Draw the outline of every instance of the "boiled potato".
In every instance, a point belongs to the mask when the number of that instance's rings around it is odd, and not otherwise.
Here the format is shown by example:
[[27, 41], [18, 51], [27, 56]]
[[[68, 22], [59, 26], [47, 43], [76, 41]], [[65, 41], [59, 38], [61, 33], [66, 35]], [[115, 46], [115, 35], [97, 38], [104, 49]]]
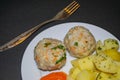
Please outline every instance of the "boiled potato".
[[96, 79], [97, 80], [120, 80], [113, 75], [114, 74], [109, 74], [101, 72], [100, 75], [99, 73]]
[[103, 43], [99, 40], [96, 45], [96, 54], [91, 55], [80, 59], [76, 59], [71, 61], [72, 67], [69, 72], [69, 74], [67, 80], [120, 80], [120, 52], [118, 52], [119, 46], [118, 42], [116, 41], [118, 40], [113, 39], [109, 39], [111, 38], [104, 40], [104, 43]]
[[120, 61], [120, 52], [116, 51], [118, 50], [112, 49], [107, 49], [109, 50], [105, 50], [104, 53], [108, 56], [112, 58], [113, 60]]
[[117, 79], [120, 80], [120, 62], [116, 61], [113, 62], [117, 64], [116, 69], [117, 67], [117, 72], [118, 73], [114, 74]]
[[[84, 70], [91, 70], [92, 71], [95, 70], [95, 66], [94, 65], [91, 57], [93, 56], [88, 56], [90, 57], [84, 57], [86, 58], [72, 60], [71, 63], [73, 67], [70, 69], [69, 73], [68, 80], [72, 80], [70, 79], [76, 80], [78, 74], [82, 72]], [[93, 75], [94, 71], [93, 73], [91, 72]], [[88, 73], [90, 73], [89, 71]], [[88, 67], [88, 65], [89, 65], [89, 66]]]
[[[86, 58], [78, 59], [71, 61], [72, 65], [75, 67], [77, 67], [82, 70], [86, 69], [87, 70], [94, 70], [95, 68], [95, 67], [91, 58], [92, 57], [84, 57]], [[89, 66], [88, 67], [88, 65], [89, 65]]]
[[116, 65], [117, 66], [110, 57], [109, 57], [103, 53], [96, 55], [96, 57], [94, 59], [94, 63], [97, 69], [103, 72], [110, 73], [116, 73], [117, 71]]
[[72, 66], [74, 67], [78, 67], [80, 70], [79, 64], [78, 63], [79, 59], [75, 59], [71, 61]]
[[70, 69], [69, 76], [74, 80], [75, 80], [79, 72], [80, 73], [81, 72], [79, 68], [78, 67], [74, 67]]
[[116, 79], [116, 80], [120, 80], [120, 70], [119, 68], [116, 74], [114, 74], [114, 75]]
[[67, 77], [67, 80], [74, 80], [69, 74]]
[[117, 40], [109, 38], [109, 39], [104, 40], [104, 43], [101, 42], [101, 40], [97, 41], [96, 48], [96, 52], [99, 53], [100, 53], [105, 50], [112, 49], [118, 50], [119, 48], [119, 44]]
[[100, 39], [98, 42], [97, 40], [96, 48], [96, 52], [99, 53], [100, 53], [105, 50], [105, 48]]
[[118, 50], [119, 48], [119, 44], [117, 40], [113, 39], [107, 39], [104, 41], [104, 45], [106, 50], [109, 49], [114, 49]]
[[100, 53], [100, 54], [91, 55], [91, 56], [80, 59], [76, 59], [71, 61], [71, 62], [73, 66], [70, 70], [69, 73], [67, 80], [119, 80], [120, 78], [120, 62], [112, 60], [112, 58], [111, 58], [105, 54], [104, 53]]
[[95, 80], [97, 75], [97, 74], [98, 73], [87, 70], [82, 70], [77, 76], [76, 80]]

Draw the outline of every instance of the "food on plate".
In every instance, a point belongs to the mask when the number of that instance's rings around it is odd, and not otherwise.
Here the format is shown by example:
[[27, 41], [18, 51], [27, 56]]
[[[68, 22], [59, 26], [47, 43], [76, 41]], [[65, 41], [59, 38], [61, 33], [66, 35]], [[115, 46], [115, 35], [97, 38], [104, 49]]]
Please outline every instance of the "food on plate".
[[105, 54], [113, 59], [113, 60], [120, 61], [120, 52], [118, 51], [119, 47], [119, 44], [117, 40], [116, 39], [112, 39], [111, 38], [104, 40], [104, 42], [103, 44], [101, 40], [99, 40], [96, 45], [96, 50], [97, 54], [101, 53], [105, 53]]
[[94, 65], [92, 60], [93, 60], [94, 55], [90, 55], [92, 56], [88, 56], [80, 59], [75, 59], [71, 61], [72, 67], [69, 72], [69, 74], [67, 78], [67, 80], [95, 80], [99, 72], [100, 71], [97, 71]]
[[102, 53], [104, 53], [108, 56], [112, 58], [113, 60], [120, 61], [120, 52], [114, 49], [110, 49], [106, 50]]
[[54, 70], [59, 69], [63, 66], [65, 65], [66, 61], [66, 49], [64, 45], [60, 40], [49, 38], [45, 38], [41, 40], [40, 40], [36, 46], [34, 50], [34, 58], [36, 62], [39, 69], [44, 70]]
[[64, 72], [51, 72], [53, 73], [49, 73], [49, 74], [44, 76], [41, 78], [39, 79], [42, 80], [66, 80], [67, 76], [68, 75]]
[[110, 73], [117, 73], [118, 68], [117, 70], [116, 66], [117, 68], [117, 64], [115, 63], [114, 62], [111, 58], [103, 53], [100, 54], [95, 56], [97, 57], [94, 57], [93, 63], [94, 62], [96, 68], [101, 71], [103, 72]]
[[71, 68], [68, 76], [73, 80], [75, 80], [77, 76], [81, 71], [78, 67], [75, 67]]
[[104, 53], [100, 52], [102, 53], [96, 54], [94, 54], [83, 58], [77, 59], [75, 59], [71, 61], [72, 67], [69, 71], [69, 73], [67, 77], [67, 80], [120, 80], [120, 61], [117, 61], [113, 59], [109, 56], [108, 56]]
[[[94, 70], [95, 68], [91, 57], [93, 56], [87, 56], [89, 57], [84, 57], [86, 58], [72, 60], [71, 63], [74, 67], [77, 67], [81, 70], [87, 69], [88, 70]], [[81, 67], [81, 65], [82, 65], [82, 66]], [[88, 67], [88, 65], [89, 65], [89, 66]]]
[[72, 28], [71, 28], [67, 33], [64, 39], [64, 43], [70, 54], [75, 57], [80, 58], [87, 56], [91, 54], [95, 51], [96, 41], [94, 37], [90, 31], [84, 27], [82, 26], [76, 26]]
[[96, 80], [96, 75], [98, 75], [94, 72], [87, 70], [83, 70], [77, 75], [76, 80]]
[[115, 75], [102, 72], [100, 73], [99, 74], [96, 79], [97, 80], [119, 80], [120, 78], [117, 78]]
[[119, 48], [119, 44], [117, 40], [115, 39], [107, 38], [109, 39], [104, 40], [103, 44], [101, 40], [97, 41], [96, 48], [96, 52], [99, 53], [100, 53], [105, 50], [112, 49], [118, 50]]
[[[76, 70], [77, 73], [74, 72], [74, 70], [72, 75], [68, 75], [67, 80], [96, 80], [97, 74], [98, 73], [88, 70], [84, 70], [78, 71]], [[77, 68], [76, 67], [76, 69], [77, 69]], [[74, 75], [73, 76], [73, 74], [74, 74]]]

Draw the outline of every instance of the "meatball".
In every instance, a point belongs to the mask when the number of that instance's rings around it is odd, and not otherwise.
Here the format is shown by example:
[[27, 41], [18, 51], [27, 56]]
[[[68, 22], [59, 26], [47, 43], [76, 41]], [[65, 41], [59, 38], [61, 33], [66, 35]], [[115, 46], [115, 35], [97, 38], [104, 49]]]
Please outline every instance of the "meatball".
[[49, 70], [47, 71], [59, 69], [63, 66], [64, 66], [64, 65], [66, 62], [66, 49], [64, 45], [60, 40], [48, 38], [43, 38], [45, 39], [40, 40], [36, 46], [34, 50], [34, 58], [36, 62], [39, 69], [44, 70]]
[[95, 49], [96, 43], [96, 41], [94, 37], [90, 31], [84, 27], [82, 26], [76, 26], [72, 28], [71, 28], [67, 33], [64, 39], [64, 43], [70, 54], [71, 55], [75, 57], [80, 58], [87, 56], [93, 53]]

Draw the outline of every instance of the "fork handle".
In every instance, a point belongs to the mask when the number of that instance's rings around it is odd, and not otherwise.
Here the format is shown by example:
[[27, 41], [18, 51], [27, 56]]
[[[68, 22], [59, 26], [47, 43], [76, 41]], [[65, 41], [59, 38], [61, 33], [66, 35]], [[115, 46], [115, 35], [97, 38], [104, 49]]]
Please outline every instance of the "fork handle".
[[42, 26], [48, 23], [55, 21], [55, 19], [50, 19], [48, 20], [43, 22], [32, 28], [27, 31], [26, 31], [13, 39], [7, 43], [1, 46], [0, 47], [0, 52], [4, 51], [11, 48], [16, 46], [24, 41], [35, 32]]

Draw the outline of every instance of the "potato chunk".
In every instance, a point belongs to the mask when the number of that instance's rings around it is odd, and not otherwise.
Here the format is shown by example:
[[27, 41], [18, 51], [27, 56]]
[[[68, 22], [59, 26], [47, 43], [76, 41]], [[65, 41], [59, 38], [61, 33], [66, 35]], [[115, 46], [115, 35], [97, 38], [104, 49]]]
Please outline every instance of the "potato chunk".
[[101, 72], [97, 77], [96, 80], [118, 80], [114, 75]]
[[118, 50], [112, 49], [107, 49], [109, 50], [105, 50], [104, 53], [108, 56], [112, 58], [113, 60], [120, 61], [120, 52], [116, 51]]
[[[95, 69], [95, 67], [93, 63], [91, 58], [89, 57], [84, 57], [86, 58], [78, 59], [71, 61], [72, 65], [78, 67], [82, 70], [87, 69], [87, 70], [91, 70]], [[89, 66], [88, 67], [88, 65], [89, 65]]]
[[[91, 55], [83, 58], [72, 60], [71, 63], [73, 67], [71, 68], [69, 73], [68, 78], [67, 80], [120, 80], [120, 58], [119, 45], [117, 41], [118, 40], [113, 39], [109, 39], [111, 38], [104, 40], [104, 43], [101, 43], [103, 42], [99, 40], [96, 45], [96, 54]], [[71, 74], [72, 72], [72, 76]]]
[[117, 72], [117, 68], [115, 67], [118, 66], [114, 63], [112, 59], [103, 53], [97, 55], [96, 56], [94, 59], [94, 61], [93, 61], [97, 69], [103, 72], [110, 73], [116, 73]]
[[119, 45], [117, 40], [113, 39], [106, 39], [104, 42], [105, 49], [114, 49], [118, 50], [119, 49]]
[[95, 80], [96, 78], [97, 73], [96, 75], [96, 73], [88, 70], [84, 70], [80, 72], [77, 77], [76, 80]]
[[112, 49], [118, 50], [119, 48], [119, 44], [117, 40], [109, 38], [109, 39], [104, 40], [104, 43], [101, 42], [101, 40], [97, 41], [96, 50], [97, 53], [100, 53], [105, 50]]
[[79, 72], [80, 74], [80, 69], [77, 67], [72, 68], [70, 70], [70, 74], [69, 74], [73, 80], [75, 80], [78, 74]]

